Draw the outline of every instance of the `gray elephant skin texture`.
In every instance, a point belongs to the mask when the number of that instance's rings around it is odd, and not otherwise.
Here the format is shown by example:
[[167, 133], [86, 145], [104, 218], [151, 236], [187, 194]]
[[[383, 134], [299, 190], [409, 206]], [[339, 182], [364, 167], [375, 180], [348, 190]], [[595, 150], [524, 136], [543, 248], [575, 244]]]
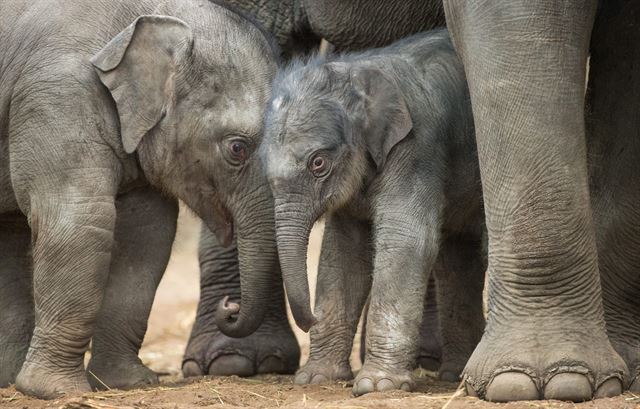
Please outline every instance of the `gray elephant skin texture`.
[[384, 46], [412, 34], [444, 26], [445, 19], [442, 1], [435, 0], [258, 0], [225, 0], [224, 3], [253, 17], [266, 29], [274, 35], [282, 49], [285, 58], [313, 51], [318, 45], [323, 37], [341, 51], [356, 50]]
[[[298, 373], [302, 384], [314, 375], [316, 359], [325, 356], [339, 337], [343, 347], [332, 371], [317, 374], [331, 378], [349, 370], [343, 366], [364, 301], [371, 290], [365, 362], [354, 383], [354, 394], [393, 389], [410, 390], [413, 386], [411, 374], [418, 350], [418, 336], [429, 275], [437, 264], [439, 255], [455, 258], [461, 254], [469, 255], [470, 265], [449, 274], [467, 274], [480, 283], [476, 290], [478, 322], [482, 323], [481, 303], [483, 210], [472, 115], [463, 68], [444, 29], [411, 37], [386, 48], [339, 56], [326, 61], [321, 58], [292, 65], [278, 74], [266, 116], [265, 139], [260, 150], [275, 200], [276, 237], [285, 286], [295, 320], [302, 329], [312, 328], [312, 360]], [[311, 314], [306, 273], [306, 249], [311, 225], [324, 214], [327, 221], [320, 263], [316, 317]], [[442, 260], [440, 264], [451, 265], [451, 260]]]
[[[255, 150], [262, 131], [263, 112], [270, 95], [270, 84], [276, 70], [278, 51], [270, 36], [234, 12], [211, 2], [198, 0], [162, 1], [80, 2], [60, 0], [54, 8], [49, 1], [13, 1], [0, 4], [0, 182], [0, 238], [3, 262], [0, 269], [2, 313], [0, 380], [4, 386], [15, 381], [18, 390], [36, 397], [53, 398], [65, 393], [89, 391], [91, 386], [125, 387], [156, 382], [158, 377], [137, 359], [156, 287], [167, 263], [175, 230], [178, 198], [182, 200], [226, 243], [236, 235], [240, 276], [251, 276], [252, 287], [261, 294], [269, 293], [277, 267], [272, 199]], [[240, 337], [257, 329], [266, 314], [265, 300], [248, 294], [241, 304], [229, 303], [225, 311], [233, 310], [233, 317], [226, 321], [226, 331]], [[82, 359], [92, 338], [93, 354], [86, 376]]]
[[637, 211], [639, 142], [636, 111], [640, 100], [640, 83], [637, 72], [640, 7], [636, 1], [525, 1], [476, 2], [469, 0], [444, 0], [446, 19], [457, 52], [464, 64], [474, 115], [488, 239], [488, 313], [486, 330], [465, 368], [466, 392], [493, 401], [548, 399], [579, 401], [615, 395], [628, 387], [637, 392], [640, 345], [638, 258], [639, 216]]
[[[201, 269], [201, 294], [196, 319], [183, 360], [183, 375], [189, 376], [234, 374], [244, 376], [265, 372], [291, 373], [295, 371], [299, 357], [299, 348], [289, 326], [285, 310], [283, 294], [280, 288], [264, 296], [271, 298], [264, 322], [254, 334], [242, 339], [231, 338], [223, 333], [225, 328], [217, 326], [216, 315], [220, 301], [228, 295], [233, 303], [240, 298], [240, 277], [237, 263], [232, 260], [234, 242], [230, 248], [225, 248], [215, 234], [203, 228], [198, 251]], [[359, 0], [347, 2], [340, 0], [215, 0], [251, 17], [272, 34], [280, 45], [284, 59], [315, 52], [322, 37], [327, 39], [339, 50], [354, 50], [386, 45], [407, 35], [444, 25], [444, 11], [441, 1], [406, 0], [394, 1], [393, 8], [389, 0]], [[421, 328], [419, 361], [435, 371], [441, 366], [441, 373], [455, 378], [473, 346], [459, 338], [448, 342], [456, 352], [453, 360], [444, 357], [445, 361], [456, 362], [454, 369], [443, 363], [439, 338], [437, 305], [434, 291], [428, 303], [429, 308]], [[463, 320], [454, 330], [454, 322], [446, 330], [467, 338], [464, 328], [469, 328]], [[439, 294], [450, 286], [441, 281]], [[349, 377], [350, 371], [341, 371], [343, 375]], [[279, 277], [279, 271], [274, 271], [274, 277]]]

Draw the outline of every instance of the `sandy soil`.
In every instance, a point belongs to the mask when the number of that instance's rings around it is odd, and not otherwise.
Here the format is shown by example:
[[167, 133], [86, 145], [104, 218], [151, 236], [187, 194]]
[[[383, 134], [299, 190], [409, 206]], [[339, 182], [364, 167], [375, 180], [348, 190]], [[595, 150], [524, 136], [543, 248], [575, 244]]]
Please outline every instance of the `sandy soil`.
[[[0, 390], [0, 408], [49, 408], [72, 409], [88, 408], [105, 409], [158, 408], [172, 409], [209, 407], [232, 408], [322, 408], [326, 409], [395, 408], [451, 408], [497, 408], [514, 409], [537, 408], [563, 408], [640, 409], [640, 397], [630, 394], [619, 397], [580, 404], [546, 401], [522, 402], [498, 405], [463, 396], [455, 384], [438, 382], [426, 371], [416, 371], [418, 387], [415, 393], [400, 392], [376, 393], [352, 399], [350, 384], [342, 383], [323, 385], [294, 386], [290, 376], [262, 376], [244, 379], [236, 377], [211, 379], [183, 380], [180, 375], [181, 358], [194, 320], [198, 296], [197, 236], [200, 223], [187, 212], [181, 212], [179, 230], [168, 270], [159, 288], [150, 319], [149, 328], [141, 353], [142, 360], [153, 369], [163, 375], [161, 385], [143, 390], [123, 391], [113, 390], [50, 401], [31, 399], [15, 391], [13, 387]], [[309, 267], [315, 273], [322, 226], [313, 232], [310, 246]], [[298, 331], [297, 335], [303, 350], [302, 362], [307, 358], [309, 340], [308, 335]], [[356, 370], [360, 365], [357, 347], [351, 360]]]

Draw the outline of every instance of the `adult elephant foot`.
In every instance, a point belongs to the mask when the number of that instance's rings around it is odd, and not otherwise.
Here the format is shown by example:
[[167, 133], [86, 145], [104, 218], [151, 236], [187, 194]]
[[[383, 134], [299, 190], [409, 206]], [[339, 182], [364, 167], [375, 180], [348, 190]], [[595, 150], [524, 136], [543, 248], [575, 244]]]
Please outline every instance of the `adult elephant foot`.
[[299, 365], [300, 351], [297, 341], [287, 319], [283, 288], [280, 279], [279, 271], [273, 271], [274, 286], [271, 294], [259, 294], [268, 298], [264, 321], [255, 332], [245, 338], [232, 338], [223, 334], [216, 324], [216, 313], [220, 300], [227, 296], [234, 302], [240, 302], [240, 278], [237, 247], [235, 243], [227, 247], [223, 246], [217, 236], [203, 225], [201, 232], [199, 251], [199, 257], [201, 272], [200, 300], [196, 318], [184, 356], [182, 366], [183, 376], [188, 377], [209, 375], [224, 376], [234, 375], [241, 376], [250, 376], [264, 373], [293, 374]]
[[16, 389], [26, 395], [42, 399], [54, 399], [66, 395], [79, 394], [92, 391], [91, 390], [81, 367], [62, 372], [50, 370], [44, 363], [40, 364], [26, 361], [16, 379]]
[[102, 360], [92, 359], [87, 368], [87, 378], [92, 389], [95, 390], [118, 389], [128, 389], [146, 386], [159, 383], [158, 375], [153, 371], [144, 365], [136, 356], [129, 360]]
[[465, 369], [464, 378], [468, 394], [492, 401], [501, 402], [522, 400], [553, 399], [578, 402], [598, 398], [614, 396], [622, 393], [624, 378], [624, 364], [618, 354], [614, 351], [603, 330], [586, 325], [568, 330], [566, 324], [558, 323], [556, 327], [546, 328], [531, 326], [527, 328], [513, 328], [497, 330], [488, 330], [472, 356]]
[[353, 395], [358, 396], [373, 392], [382, 392], [392, 390], [400, 390], [409, 391], [413, 390], [415, 383], [411, 375], [410, 371], [394, 369], [392, 370], [385, 369], [369, 364], [365, 363], [355, 378], [353, 388]]
[[197, 337], [191, 339], [184, 356], [182, 370], [185, 377], [209, 375], [224, 376], [236, 375], [241, 376], [249, 376], [266, 373], [287, 374], [293, 374], [298, 367], [300, 352], [295, 336], [289, 327], [271, 328], [266, 323], [253, 334], [244, 338], [230, 338], [219, 332], [204, 333]]

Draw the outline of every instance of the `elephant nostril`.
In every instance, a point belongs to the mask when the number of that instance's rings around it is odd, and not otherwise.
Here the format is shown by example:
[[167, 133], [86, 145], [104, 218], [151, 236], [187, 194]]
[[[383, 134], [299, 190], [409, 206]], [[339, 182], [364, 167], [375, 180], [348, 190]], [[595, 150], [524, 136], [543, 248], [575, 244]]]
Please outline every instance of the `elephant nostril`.
[[218, 318], [222, 321], [222, 320], [232, 322], [236, 321], [238, 317], [234, 317], [240, 310], [240, 305], [237, 303], [229, 301], [229, 296], [225, 296], [220, 302], [217, 311]]

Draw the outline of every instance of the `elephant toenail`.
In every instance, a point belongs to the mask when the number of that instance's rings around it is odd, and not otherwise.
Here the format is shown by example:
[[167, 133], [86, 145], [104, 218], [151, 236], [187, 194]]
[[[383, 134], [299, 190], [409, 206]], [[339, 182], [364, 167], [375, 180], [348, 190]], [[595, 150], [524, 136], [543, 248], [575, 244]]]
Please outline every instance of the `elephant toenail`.
[[487, 400], [497, 402], [505, 402], [523, 400], [536, 400], [540, 398], [538, 390], [532, 379], [527, 375], [521, 372], [504, 372], [494, 377], [487, 388], [486, 397]]
[[376, 390], [382, 392], [396, 389], [396, 387], [394, 383], [390, 380], [385, 378], [378, 381], [376, 386]]
[[313, 384], [320, 384], [329, 382], [329, 380], [325, 375], [321, 374], [317, 374], [313, 376], [310, 383]]
[[566, 372], [568, 373], [560, 373], [552, 377], [545, 387], [544, 394], [544, 399], [552, 399], [566, 401], [580, 402], [592, 399], [593, 393], [591, 384], [585, 375], [577, 373]]
[[407, 392], [411, 392], [412, 388], [410, 384], [405, 382], [404, 384], [403, 382], [400, 388], [400, 389]]
[[255, 374], [254, 363], [245, 357], [240, 355], [223, 355], [213, 360], [208, 369], [208, 375], [227, 376], [235, 375], [240, 376], [250, 376]]
[[622, 385], [619, 379], [615, 378], [609, 378], [599, 386], [594, 396], [595, 399], [602, 398], [612, 397], [620, 395], [622, 392]]
[[186, 377], [193, 377], [202, 376], [203, 374], [202, 370], [198, 364], [194, 361], [192, 360], [188, 360], [183, 363], [182, 368], [183, 376]]
[[362, 378], [354, 385], [353, 389], [353, 393], [355, 396], [359, 396], [374, 391], [374, 384], [372, 380], [368, 378]]
[[305, 372], [301, 372], [297, 374], [296, 375], [294, 379], [294, 384], [300, 385], [304, 385], [309, 383], [310, 379], [310, 375]]

